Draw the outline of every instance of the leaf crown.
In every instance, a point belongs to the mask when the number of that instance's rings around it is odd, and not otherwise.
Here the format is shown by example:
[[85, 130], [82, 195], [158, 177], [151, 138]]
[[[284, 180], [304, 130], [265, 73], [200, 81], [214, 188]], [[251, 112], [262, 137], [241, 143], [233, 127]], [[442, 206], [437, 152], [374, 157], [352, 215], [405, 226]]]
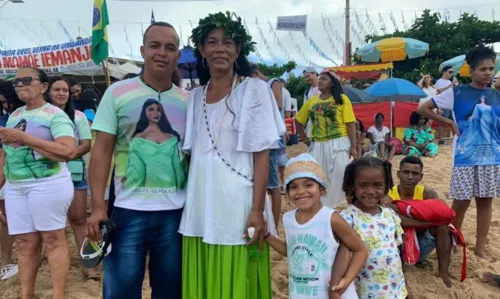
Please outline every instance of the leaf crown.
[[247, 57], [250, 53], [250, 52], [255, 51], [255, 42], [252, 41], [252, 37], [248, 34], [242, 22], [242, 19], [235, 14], [228, 11], [225, 14], [221, 12], [214, 14], [210, 14], [205, 18], [200, 20], [198, 26], [192, 30], [191, 39], [195, 47], [194, 53], [198, 59], [203, 59], [198, 49], [198, 45], [202, 45], [205, 39], [212, 30], [220, 28], [223, 28], [225, 36], [232, 38], [236, 43], [241, 46], [241, 53]]

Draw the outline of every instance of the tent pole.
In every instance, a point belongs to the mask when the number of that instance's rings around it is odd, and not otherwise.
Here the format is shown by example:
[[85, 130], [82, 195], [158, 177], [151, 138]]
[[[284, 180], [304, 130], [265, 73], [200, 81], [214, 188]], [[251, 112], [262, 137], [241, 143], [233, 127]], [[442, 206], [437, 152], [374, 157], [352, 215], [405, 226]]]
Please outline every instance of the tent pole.
[[102, 63], [101, 62], [103, 70], [106, 80], [107, 87], [109, 87], [111, 85], [110, 78], [108, 70], [105, 65], [105, 60], [107, 63], [107, 59], [103, 60]]
[[391, 101], [390, 104], [390, 132], [391, 136], [390, 134], [391, 139], [393, 136], [393, 129], [394, 131], [393, 124], [393, 106], [394, 102]]

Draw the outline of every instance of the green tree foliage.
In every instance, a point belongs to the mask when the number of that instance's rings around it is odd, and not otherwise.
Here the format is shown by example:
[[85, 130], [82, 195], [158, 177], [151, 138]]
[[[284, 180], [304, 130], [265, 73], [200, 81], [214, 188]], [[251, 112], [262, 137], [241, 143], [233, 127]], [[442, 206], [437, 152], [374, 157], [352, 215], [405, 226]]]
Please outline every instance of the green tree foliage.
[[[479, 20], [476, 15], [465, 13], [455, 22], [448, 22], [442, 19], [439, 13], [431, 13], [430, 10], [425, 10], [421, 17], [416, 19], [411, 28], [406, 31], [397, 31], [391, 34], [376, 36], [366, 36], [365, 42], [372, 42], [391, 37], [407, 37], [423, 41], [429, 43], [430, 47], [429, 52], [425, 57], [414, 59], [409, 59], [399, 62], [394, 62], [394, 77], [404, 78], [413, 82], [417, 82], [420, 78], [420, 73], [431, 73], [435, 79], [441, 76], [438, 67], [442, 62], [457, 56], [462, 55], [472, 48], [480, 44], [489, 44], [500, 41], [500, 22], [496, 21], [491, 21]], [[355, 63], [361, 63], [355, 58], [353, 58]]]
[[292, 97], [293, 98], [297, 99], [297, 106], [298, 104], [297, 111], [303, 104], [303, 99], [305, 91], [309, 88], [309, 84], [307, 84], [303, 78], [304, 77], [296, 77], [292, 75], [288, 78], [286, 87], [290, 93]]
[[[304, 91], [308, 88], [308, 84], [304, 81], [302, 77], [297, 77], [290, 75], [287, 81], [287, 88], [291, 94], [292, 97], [297, 99], [299, 108], [302, 106], [303, 97]], [[271, 78], [278, 78], [282, 76], [286, 72], [290, 72], [296, 68], [296, 64], [293, 60], [284, 65], [280, 66], [276, 64], [269, 66], [262, 64], [258, 63], [257, 65], [261, 71], [266, 77]]]
[[296, 68], [296, 63], [293, 61], [291, 61], [286, 64], [279, 66], [276, 64], [269, 66], [264, 64], [258, 63], [257, 64], [258, 67], [265, 76], [269, 78], [278, 78], [282, 76], [285, 72], [289, 72]]

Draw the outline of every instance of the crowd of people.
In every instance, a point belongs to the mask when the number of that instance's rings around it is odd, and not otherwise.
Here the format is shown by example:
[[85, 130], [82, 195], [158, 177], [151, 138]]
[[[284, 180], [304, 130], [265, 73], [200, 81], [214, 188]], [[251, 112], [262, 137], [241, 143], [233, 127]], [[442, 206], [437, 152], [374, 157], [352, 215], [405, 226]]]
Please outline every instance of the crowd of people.
[[[30, 67], [20, 68], [9, 83], [10, 94], [2, 89], [0, 176], [4, 200], [0, 202], [0, 220], [5, 228], [0, 236], [2, 251], [1, 280], [19, 274], [21, 299], [35, 298], [35, 283], [43, 252], [48, 258], [54, 299], [64, 298], [70, 261], [66, 228], [69, 220], [79, 250], [91, 241], [97, 247], [110, 240], [112, 247], [103, 250], [103, 298], [140, 298], [147, 265], [152, 298], [219, 299], [223, 298], [272, 299], [270, 247], [288, 258], [290, 298], [412, 298], [411, 286], [405, 278], [401, 248], [404, 244], [403, 228], [418, 229], [419, 265], [426, 265], [428, 255], [436, 249], [440, 276], [445, 286], [452, 287], [449, 270], [453, 234], [448, 223], [437, 224], [412, 218], [400, 211], [398, 200], [434, 203], [440, 197], [431, 187], [421, 185], [424, 165], [419, 156], [436, 156], [438, 147], [428, 125], [430, 119], [449, 125], [457, 136], [450, 192], [456, 217], [452, 225], [459, 230], [471, 199], [477, 198], [477, 223], [476, 256], [487, 259], [485, 248], [491, 219], [492, 199], [500, 194], [500, 125], [497, 114], [500, 107], [499, 92], [487, 87], [494, 71], [495, 52], [481, 45], [466, 54], [473, 82], [469, 85], [437, 84], [435, 89], [429, 77], [422, 77], [422, 88], [437, 90], [412, 116], [402, 144], [405, 156], [397, 169], [398, 185], [393, 182], [391, 161], [396, 152], [382, 113], [374, 114], [374, 124], [365, 131], [335, 73], [307, 68], [303, 77], [310, 86], [305, 92], [303, 105], [295, 116], [298, 134], [310, 152], [287, 160], [285, 119], [292, 116], [291, 96], [280, 78], [268, 78], [246, 59], [255, 46], [240, 19], [219, 12], [203, 18], [192, 33], [200, 85], [189, 92], [178, 87], [179, 36], [172, 25], [162, 22], [152, 23], [145, 32], [141, 53], [145, 61], [142, 74], [110, 85], [101, 99], [81, 89], [81, 85], [64, 77], [48, 77], [44, 71]], [[285, 237], [277, 234], [283, 192], [298, 208], [282, 215]], [[83, 271], [87, 278], [100, 278], [100, 267]], [[18, 250], [17, 266], [11, 260], [13, 238]], [[86, 218], [88, 188], [92, 199], [92, 214]], [[102, 223], [111, 222], [112, 240], [105, 239], [111, 232], [102, 230]], [[362, 154], [365, 137], [369, 140], [371, 156]], [[449, 80], [449, 68], [443, 71], [443, 80]], [[347, 200], [348, 208], [335, 210]], [[110, 173], [113, 181], [107, 189]]]

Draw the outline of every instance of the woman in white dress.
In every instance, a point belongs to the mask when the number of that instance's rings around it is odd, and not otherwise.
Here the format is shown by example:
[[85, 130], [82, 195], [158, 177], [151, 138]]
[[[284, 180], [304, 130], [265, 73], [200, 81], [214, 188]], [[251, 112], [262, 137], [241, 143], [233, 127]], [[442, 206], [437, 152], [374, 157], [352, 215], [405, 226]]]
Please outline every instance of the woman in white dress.
[[[235, 19], [229, 14], [217, 13], [200, 20], [198, 27], [193, 30], [192, 39], [196, 47], [197, 70], [202, 86], [192, 90], [188, 105], [186, 132], [183, 149], [191, 155], [186, 201], [179, 231], [183, 234], [183, 298], [226, 299], [268, 299], [272, 298], [271, 287], [269, 252], [268, 246], [262, 243], [265, 236], [264, 219], [268, 221], [268, 227], [275, 227], [266, 191], [268, 180], [269, 148], [278, 148], [279, 136], [285, 133], [285, 128], [271, 90], [265, 82], [258, 79], [248, 78], [250, 71], [247, 57], [254, 45], [239, 18]], [[253, 238], [244, 236], [250, 226], [254, 228]]]

